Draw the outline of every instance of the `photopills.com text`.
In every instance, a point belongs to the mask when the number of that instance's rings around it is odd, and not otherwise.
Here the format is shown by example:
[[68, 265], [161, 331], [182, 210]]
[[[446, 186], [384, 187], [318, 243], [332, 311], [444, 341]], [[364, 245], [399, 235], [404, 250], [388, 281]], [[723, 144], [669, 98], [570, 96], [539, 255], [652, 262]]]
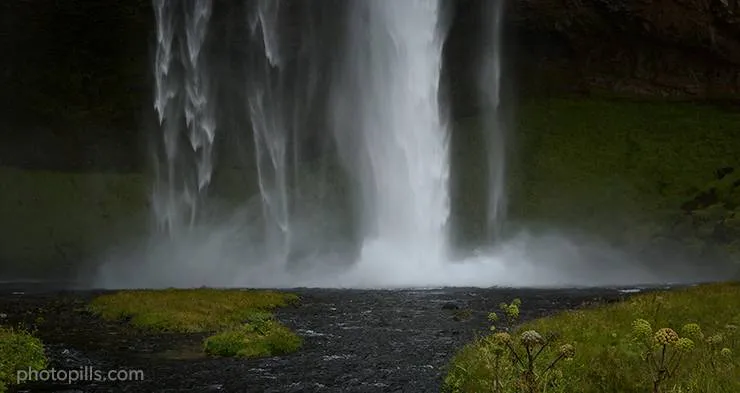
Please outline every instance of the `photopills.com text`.
[[90, 366], [85, 366], [78, 369], [50, 369], [34, 370], [30, 368], [26, 370], [17, 370], [16, 375], [17, 384], [21, 384], [27, 382], [54, 382], [71, 384], [77, 382], [113, 382], [140, 381], [144, 380], [144, 374], [143, 370], [131, 369], [123, 369], [103, 371]]

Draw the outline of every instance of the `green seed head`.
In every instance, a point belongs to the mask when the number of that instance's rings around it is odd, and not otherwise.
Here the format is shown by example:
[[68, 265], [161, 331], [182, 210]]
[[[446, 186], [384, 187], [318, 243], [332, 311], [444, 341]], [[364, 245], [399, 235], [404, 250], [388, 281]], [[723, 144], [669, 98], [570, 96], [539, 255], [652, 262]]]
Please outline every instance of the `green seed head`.
[[649, 337], [652, 333], [652, 327], [650, 323], [644, 319], [638, 319], [632, 322], [632, 330], [634, 334], [640, 337]]
[[676, 343], [676, 347], [679, 351], [684, 352], [689, 352], [693, 350], [694, 348], [694, 344], [693, 340], [683, 337], [685, 338], [679, 338], [677, 342]]
[[515, 319], [519, 317], [520, 311], [518, 306], [512, 303], [508, 307], [507, 305], [506, 311], [507, 317], [511, 319]]
[[715, 334], [707, 338], [707, 343], [711, 345], [716, 345], [722, 343], [724, 339], [723, 335], [718, 333], [719, 334]]
[[690, 323], [683, 326], [681, 330], [682, 335], [694, 339], [702, 339], [704, 336], [702, 331], [699, 325], [695, 323]]

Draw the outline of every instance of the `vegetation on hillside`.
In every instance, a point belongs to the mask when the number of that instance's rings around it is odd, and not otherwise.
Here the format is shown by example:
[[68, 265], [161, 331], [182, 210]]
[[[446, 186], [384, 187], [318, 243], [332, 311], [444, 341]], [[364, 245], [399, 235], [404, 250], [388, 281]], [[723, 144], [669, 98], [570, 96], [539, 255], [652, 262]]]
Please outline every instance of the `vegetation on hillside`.
[[525, 103], [518, 114], [519, 124], [512, 138], [519, 152], [513, 157], [511, 211], [511, 217], [524, 221], [546, 222], [570, 226], [607, 237], [621, 244], [639, 248], [648, 248], [667, 239], [674, 239], [673, 244], [690, 243], [701, 249], [714, 244], [730, 245], [731, 232], [736, 231], [740, 202], [740, 132], [740, 112], [731, 112], [717, 107], [689, 103], [553, 99]]
[[[533, 321], [502, 331], [497, 328], [490, 334], [477, 339], [463, 348], [451, 362], [443, 390], [447, 392], [484, 393], [563, 393], [568, 392], [591, 393], [731, 393], [740, 391], [740, 313], [735, 305], [740, 303], [740, 283], [725, 283], [637, 295], [619, 303], [591, 309], [580, 309]], [[518, 315], [518, 301], [500, 305], [512, 327]], [[491, 319], [498, 322], [494, 313]]]

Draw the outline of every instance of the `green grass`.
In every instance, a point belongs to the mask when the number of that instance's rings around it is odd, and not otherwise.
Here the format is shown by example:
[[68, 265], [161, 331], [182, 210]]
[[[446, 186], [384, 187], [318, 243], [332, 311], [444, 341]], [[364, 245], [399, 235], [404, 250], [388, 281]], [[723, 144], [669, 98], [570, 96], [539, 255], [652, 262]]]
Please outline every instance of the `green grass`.
[[[653, 393], [651, 377], [646, 361], [641, 358], [644, 349], [636, 340], [632, 324], [637, 319], [644, 319], [650, 322], [655, 332], [662, 327], [671, 328], [683, 336], [682, 327], [690, 322], [699, 324], [704, 333], [704, 338], [694, 338], [695, 349], [682, 357], [676, 375], [664, 383], [662, 393], [729, 393], [740, 392], [740, 336], [737, 328], [740, 324], [740, 283], [706, 285], [665, 292], [638, 295], [616, 304], [567, 312], [526, 323], [516, 328], [514, 336], [528, 329], [543, 333], [558, 332], [560, 342], [573, 344], [576, 354], [573, 360], [559, 362], [557, 384], [548, 390], [541, 389], [536, 392], [623, 393]], [[491, 365], [490, 346], [483, 337], [461, 349], [452, 362], [446, 380], [446, 390], [469, 393], [493, 391], [490, 385], [494, 371]], [[723, 338], [721, 342], [709, 345], [710, 337], [720, 333]], [[723, 348], [730, 349], [730, 357], [723, 356]], [[516, 390], [502, 390], [508, 393]]]
[[271, 319], [257, 319], [245, 324], [216, 334], [206, 339], [204, 345], [206, 352], [223, 356], [261, 357], [286, 354], [297, 351], [302, 346], [302, 340], [286, 327]]
[[[37, 274], [48, 276], [50, 271], [59, 272], [54, 276], [60, 276], [71, 271], [82, 262], [104, 259], [112, 247], [121, 247], [146, 235], [151, 223], [149, 200], [153, 180], [141, 173], [79, 173], [39, 170], [25, 170], [0, 166], [0, 224], [0, 272], [6, 260], [12, 270], [33, 276]], [[228, 171], [221, 171], [213, 180], [223, 184], [230, 199], [241, 203], [254, 191], [243, 185], [245, 180]]]
[[45, 171], [34, 171], [0, 167], [0, 222], [5, 223], [0, 228], [0, 261], [12, 261], [14, 268], [42, 271], [57, 269], [62, 272], [71, 270], [65, 264], [77, 264], [81, 261], [100, 256], [109, 246], [145, 229], [147, 222], [146, 210], [148, 194], [148, 183], [144, 176], [136, 174], [72, 173]]
[[150, 331], [161, 331], [187, 333], [206, 332], [215, 334], [204, 341], [204, 348], [207, 353], [225, 356], [264, 356], [284, 354], [298, 350], [302, 343], [300, 338], [274, 319], [270, 310], [296, 303], [298, 299], [297, 295], [270, 291], [203, 289], [169, 289], [165, 290], [148, 290], [124, 291], [98, 297], [92, 301], [87, 309], [107, 320], [119, 320], [128, 319], [133, 326]]
[[20, 370], [39, 370], [44, 369], [47, 365], [47, 360], [42, 342], [27, 331], [0, 327], [0, 393], [5, 392], [16, 383], [17, 379], [16, 373]]
[[635, 221], [654, 221], [677, 209], [714, 179], [714, 170], [728, 166], [740, 171], [740, 123], [740, 113], [731, 113], [714, 107], [683, 103], [637, 102], [598, 100], [554, 100], [526, 103], [519, 112], [518, 142], [521, 148], [520, 172], [514, 174], [514, 182], [520, 181], [520, 194], [513, 198], [513, 215], [525, 218], [566, 222], [578, 221], [588, 228], [602, 230], [604, 221], [608, 220], [612, 229], [619, 232], [635, 227]]

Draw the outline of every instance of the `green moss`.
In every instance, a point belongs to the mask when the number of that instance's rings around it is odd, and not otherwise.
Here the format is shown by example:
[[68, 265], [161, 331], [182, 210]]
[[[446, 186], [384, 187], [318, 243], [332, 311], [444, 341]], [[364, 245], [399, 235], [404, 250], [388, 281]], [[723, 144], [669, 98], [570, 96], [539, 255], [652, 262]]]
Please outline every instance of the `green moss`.
[[83, 260], [99, 257], [114, 242], [143, 231], [147, 226], [147, 179], [141, 174], [82, 173], [22, 170], [0, 167], [0, 222], [5, 223], [0, 229], [0, 260], [13, 262], [13, 268], [48, 272], [57, 268], [61, 274], [71, 270], [67, 264], [78, 264]]
[[[510, 138], [514, 145], [510, 175], [510, 218], [520, 222], [540, 222], [572, 227], [627, 243], [636, 237], [647, 241], [671, 225], [682, 204], [691, 199], [715, 179], [715, 172], [720, 168], [731, 167], [740, 172], [740, 132], [740, 113], [724, 111], [715, 107], [673, 102], [638, 102], [586, 99], [553, 99], [526, 102], [517, 113], [518, 123]], [[476, 127], [476, 119], [461, 122], [460, 127]]]
[[90, 311], [110, 320], [130, 318], [130, 323], [137, 327], [162, 331], [185, 332], [204, 332], [233, 327], [248, 319], [263, 315], [271, 309], [288, 305], [298, 301], [297, 295], [271, 291], [204, 289], [176, 289], [123, 291], [97, 297], [88, 307]]
[[8, 390], [10, 386], [17, 382], [16, 372], [20, 370], [39, 370], [44, 369], [47, 365], [47, 360], [42, 342], [27, 331], [5, 328], [0, 326], [0, 392], [4, 392]]
[[[515, 330], [517, 334], [524, 331], [555, 332], [565, 342], [573, 343], [576, 353], [574, 360], [562, 363], [559, 369], [563, 373], [556, 388], [547, 391], [592, 393], [641, 393], [651, 391], [653, 386], [643, 349], [636, 340], [632, 324], [637, 319], [646, 319], [655, 328], [667, 327], [684, 334], [680, 328], [691, 323], [697, 323], [706, 334], [705, 338], [696, 340], [696, 350], [681, 358], [681, 365], [670, 384], [662, 392], [740, 392], [740, 338], [736, 327], [740, 324], [740, 313], [735, 305], [740, 303], [740, 283], [707, 285], [666, 292], [638, 295], [616, 304], [590, 309], [572, 311], [526, 323]], [[484, 392], [490, 391], [490, 381], [493, 374], [487, 353], [487, 340], [481, 338], [463, 348], [452, 361], [446, 381], [447, 391]], [[722, 334], [722, 342], [712, 343], [710, 337]]]
[[272, 319], [252, 321], [244, 325], [224, 331], [208, 338], [204, 342], [205, 351], [210, 354], [224, 356], [259, 357], [285, 354], [297, 351], [302, 346], [302, 339], [287, 328]]
[[108, 320], [128, 319], [132, 325], [145, 330], [192, 333], [201, 332], [217, 332], [203, 342], [207, 353], [228, 356], [264, 356], [281, 354], [297, 350], [301, 344], [301, 339], [274, 319], [269, 311], [275, 308], [293, 304], [298, 301], [297, 295], [269, 291], [202, 289], [170, 289], [161, 291], [155, 290], [125, 291], [96, 298], [88, 307], [90, 311]]

